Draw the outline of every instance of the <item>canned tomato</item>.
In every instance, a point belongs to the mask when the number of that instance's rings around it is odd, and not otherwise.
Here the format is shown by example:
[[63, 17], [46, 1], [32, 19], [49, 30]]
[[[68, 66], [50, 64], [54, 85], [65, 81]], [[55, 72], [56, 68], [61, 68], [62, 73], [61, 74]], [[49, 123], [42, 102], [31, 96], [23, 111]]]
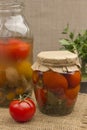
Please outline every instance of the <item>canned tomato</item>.
[[72, 112], [75, 105], [79, 90], [80, 90], [80, 86], [81, 76], [79, 60], [77, 55], [68, 51], [43, 51], [45, 52], [41, 52], [37, 55], [37, 59], [36, 62], [32, 65], [33, 73], [32, 79], [33, 81], [35, 95], [38, 106], [40, 111], [45, 114], [52, 115], [64, 115], [68, 114]]

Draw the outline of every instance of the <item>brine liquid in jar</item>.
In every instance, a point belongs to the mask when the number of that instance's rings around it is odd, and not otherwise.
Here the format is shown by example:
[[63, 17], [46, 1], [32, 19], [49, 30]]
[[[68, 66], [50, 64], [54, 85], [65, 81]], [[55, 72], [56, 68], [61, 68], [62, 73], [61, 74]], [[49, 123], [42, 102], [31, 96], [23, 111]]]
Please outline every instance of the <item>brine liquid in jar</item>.
[[2, 28], [0, 28], [0, 107], [8, 107], [10, 103], [13, 99], [15, 99], [19, 98], [20, 95], [25, 97], [27, 96], [31, 96], [32, 92], [32, 87], [31, 83], [32, 71], [31, 67], [33, 59], [33, 40], [31, 32], [29, 27], [23, 15], [22, 16], [23, 7], [21, 4], [11, 0], [12, 1], [7, 2], [7, 0], [0, 2], [0, 24]]

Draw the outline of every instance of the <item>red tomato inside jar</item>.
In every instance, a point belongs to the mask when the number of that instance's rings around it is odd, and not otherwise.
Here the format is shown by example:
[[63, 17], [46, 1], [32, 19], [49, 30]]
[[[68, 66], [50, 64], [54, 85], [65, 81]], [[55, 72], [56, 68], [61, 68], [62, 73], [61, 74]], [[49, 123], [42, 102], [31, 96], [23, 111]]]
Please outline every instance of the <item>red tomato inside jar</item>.
[[78, 57], [77, 56], [77, 55], [67, 51], [50, 51], [46, 52], [42, 52], [37, 55], [37, 61], [33, 64], [32, 68], [33, 70], [33, 74], [32, 79], [34, 87], [35, 92], [35, 96], [37, 101], [38, 106], [41, 112], [50, 115], [64, 115], [68, 114], [72, 112], [74, 108], [78, 94], [80, 90], [80, 83], [81, 79], [80, 66], [76, 65]]

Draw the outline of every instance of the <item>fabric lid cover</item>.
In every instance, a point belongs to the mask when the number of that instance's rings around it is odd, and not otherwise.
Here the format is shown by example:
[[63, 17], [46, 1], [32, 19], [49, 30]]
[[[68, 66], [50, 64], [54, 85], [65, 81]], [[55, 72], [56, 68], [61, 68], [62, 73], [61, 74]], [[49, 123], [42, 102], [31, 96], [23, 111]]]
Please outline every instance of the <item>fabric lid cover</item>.
[[77, 54], [72, 53], [68, 51], [42, 51], [44, 52], [40, 52], [37, 56], [37, 61], [32, 65], [32, 69], [35, 70], [43, 71], [44, 72], [50, 70], [50, 69], [56, 72], [64, 73], [65, 72], [70, 72], [74, 71], [79, 70], [80, 66], [79, 60]]

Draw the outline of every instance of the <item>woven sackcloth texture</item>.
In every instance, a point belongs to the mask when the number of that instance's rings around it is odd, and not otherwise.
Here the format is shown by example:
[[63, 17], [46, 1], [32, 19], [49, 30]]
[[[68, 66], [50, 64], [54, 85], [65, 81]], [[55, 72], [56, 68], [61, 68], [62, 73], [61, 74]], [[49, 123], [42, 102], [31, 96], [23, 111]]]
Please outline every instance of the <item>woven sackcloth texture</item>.
[[9, 110], [4, 108], [0, 108], [0, 130], [87, 130], [87, 95], [85, 94], [83, 94], [79, 93], [77, 101], [75, 105], [75, 107], [72, 113], [66, 116], [56, 117], [48, 116], [44, 114], [41, 113], [38, 109], [38, 107], [36, 112], [35, 115], [32, 120], [26, 123], [18, 123], [14, 121], [11, 117], [9, 113]]

